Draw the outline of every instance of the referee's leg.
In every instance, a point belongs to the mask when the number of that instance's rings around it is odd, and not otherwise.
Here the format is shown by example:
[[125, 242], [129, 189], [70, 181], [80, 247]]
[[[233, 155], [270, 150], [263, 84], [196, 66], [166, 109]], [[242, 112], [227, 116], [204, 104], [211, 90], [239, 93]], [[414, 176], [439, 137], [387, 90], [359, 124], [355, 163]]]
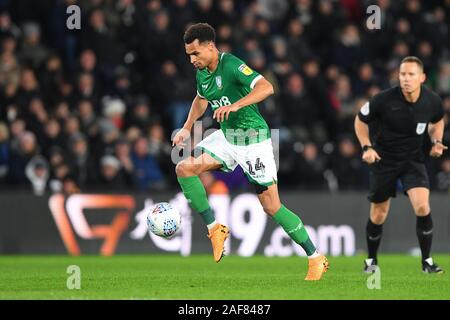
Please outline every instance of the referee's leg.
[[382, 162], [371, 167], [370, 174], [370, 190], [368, 198], [371, 204], [370, 209], [370, 216], [367, 223], [366, 230], [366, 238], [368, 249], [368, 257], [364, 262], [364, 272], [370, 272], [374, 271], [369, 267], [378, 265], [377, 256], [378, 249], [381, 241], [383, 226], [388, 214], [390, 206], [390, 199], [396, 195], [396, 183], [398, 172], [396, 165], [393, 165], [387, 162]]
[[366, 261], [366, 265], [377, 265], [377, 254], [379, 246], [381, 241], [383, 225], [387, 217], [389, 211], [390, 205], [390, 199], [377, 203], [371, 201], [370, 213], [370, 217], [367, 224], [366, 231], [366, 237], [368, 248], [368, 258], [373, 260]]
[[429, 189], [424, 187], [418, 187], [407, 190], [407, 193], [413, 208], [416, 216], [417, 216], [416, 231], [422, 255], [422, 262], [431, 257], [432, 234], [433, 225], [431, 216], [431, 212], [429, 202]]

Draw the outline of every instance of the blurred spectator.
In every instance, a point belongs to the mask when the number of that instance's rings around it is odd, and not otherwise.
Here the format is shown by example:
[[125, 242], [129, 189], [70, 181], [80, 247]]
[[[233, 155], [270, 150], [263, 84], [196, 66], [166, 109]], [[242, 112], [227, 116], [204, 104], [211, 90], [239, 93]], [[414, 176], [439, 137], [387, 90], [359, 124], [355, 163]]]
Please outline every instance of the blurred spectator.
[[71, 136], [69, 140], [70, 150], [70, 165], [72, 168], [73, 174], [76, 180], [77, 185], [82, 189], [97, 181], [97, 164], [95, 160], [89, 151], [89, 147], [86, 138], [82, 133], [76, 133]]
[[70, 169], [67, 163], [67, 161], [65, 153], [63, 149], [59, 147], [52, 147], [49, 153], [48, 159], [49, 159], [50, 174], [49, 183], [48, 183], [50, 190], [54, 192], [58, 192], [62, 191], [63, 187], [63, 179], [70, 174]]
[[149, 151], [148, 142], [147, 138], [143, 137], [139, 137], [136, 141], [133, 148], [132, 157], [133, 164], [135, 168], [135, 174], [139, 190], [145, 191], [151, 189], [159, 189], [163, 188], [165, 184], [163, 176], [161, 171], [154, 157], [150, 155]]
[[325, 182], [323, 174], [326, 168], [327, 163], [325, 157], [321, 154], [319, 152], [318, 146], [312, 142], [308, 142], [304, 144], [303, 149], [299, 158], [296, 163], [295, 170], [295, 176], [296, 184], [303, 188], [314, 190], [323, 189]]
[[48, 115], [47, 111], [44, 106], [42, 99], [38, 97], [34, 97], [30, 102], [27, 112], [25, 113], [25, 117], [27, 124], [28, 129], [37, 134], [36, 135], [39, 143], [43, 143], [43, 133], [45, 124], [48, 120]]
[[129, 190], [133, 185], [131, 176], [125, 171], [121, 170], [121, 165], [119, 160], [115, 157], [111, 155], [106, 155], [101, 158], [100, 163], [100, 175], [99, 182], [96, 186], [102, 187], [106, 190], [111, 191], [122, 191]]
[[71, 113], [69, 105], [66, 101], [61, 101], [57, 103], [54, 109], [54, 114], [58, 120], [64, 122], [70, 117]]
[[166, 139], [163, 127], [159, 124], [154, 124], [148, 129], [149, 149], [150, 154], [156, 158], [164, 159], [164, 161], [160, 161], [166, 163], [171, 154], [172, 148], [171, 144]]
[[323, 59], [328, 59], [332, 54], [335, 47], [330, 45], [330, 44], [334, 42], [334, 32], [329, 32], [332, 30], [337, 30], [342, 26], [345, 21], [343, 10], [333, 0], [321, 0], [318, 4], [317, 12], [311, 24], [308, 29], [308, 38], [314, 50], [314, 54]]
[[336, 109], [338, 109], [338, 113], [341, 118], [344, 118], [349, 115], [353, 115], [354, 113], [353, 111], [355, 102], [351, 84], [349, 77], [345, 75], [340, 75], [336, 80], [335, 86], [333, 89], [332, 94], [333, 100], [335, 104]]
[[40, 43], [41, 39], [41, 31], [40, 26], [34, 22], [30, 22], [23, 25], [24, 37], [21, 49], [18, 54], [20, 59], [24, 64], [32, 66], [35, 70], [40, 68], [49, 55], [49, 50]]
[[433, 73], [436, 71], [434, 67], [435, 63], [434, 62], [435, 57], [434, 50], [429, 41], [424, 40], [420, 42], [419, 42], [417, 46], [417, 55], [422, 61], [424, 65], [424, 70], [428, 73]]
[[448, 21], [449, 17], [448, 2], [447, 3], [447, 12], [440, 6], [435, 7], [432, 11], [425, 14], [424, 19], [427, 27], [425, 32], [432, 45], [435, 50], [439, 53], [446, 49], [448, 50], [449, 46], [448, 40], [450, 36], [450, 30]]
[[212, 14], [213, 10], [213, 0], [196, 0], [194, 3], [194, 17], [193, 21], [204, 22], [208, 23], [212, 25], [214, 24], [215, 20]]
[[39, 85], [35, 73], [32, 69], [23, 69], [21, 73], [20, 81], [20, 85], [19, 89], [17, 93], [17, 104], [22, 110], [26, 110], [32, 98], [33, 98], [39, 94]]
[[71, 194], [79, 193], [80, 191], [80, 189], [76, 182], [74, 178], [70, 176], [65, 176], [62, 181], [62, 188], [60, 192], [64, 192], [63, 193], [68, 195]]
[[100, 8], [96, 8], [91, 11], [89, 18], [89, 21], [86, 32], [82, 32], [82, 48], [86, 49], [90, 48], [94, 51], [99, 63], [99, 70], [104, 78], [108, 81], [111, 81], [113, 77], [113, 66], [118, 63], [123, 54], [123, 50], [120, 44], [116, 40], [116, 35], [110, 26], [107, 24], [104, 11]]
[[437, 92], [443, 95], [449, 95], [450, 93], [450, 61], [444, 63], [440, 66], [437, 78], [436, 85]]
[[114, 155], [118, 160], [123, 171], [125, 176], [129, 177], [129, 180], [134, 182], [131, 184], [135, 185], [134, 178], [133, 173], [134, 175], [134, 165], [133, 161], [131, 157], [131, 149], [129, 141], [125, 139], [119, 139], [116, 144], [115, 147], [114, 151]]
[[8, 128], [5, 124], [0, 122], [0, 182], [4, 182], [5, 179], [8, 173], [9, 167], [10, 148], [9, 143], [9, 133]]
[[238, 20], [238, 18], [234, 0], [218, 0], [217, 3], [217, 10], [213, 16], [214, 16], [214, 21], [220, 21], [227, 24], [232, 25], [236, 24]]
[[20, 75], [20, 66], [18, 62], [15, 54], [16, 42], [13, 37], [5, 37], [2, 41], [2, 49], [0, 57], [0, 86], [4, 87], [11, 86], [11, 85], [17, 87], [19, 83]]
[[351, 72], [354, 71], [356, 65], [360, 64], [363, 60], [366, 54], [362, 40], [360, 32], [356, 25], [348, 24], [342, 30], [339, 36], [338, 44], [336, 46], [334, 53], [334, 57], [333, 61], [347, 72]]
[[53, 105], [58, 101], [58, 97], [54, 93], [58, 91], [59, 84], [63, 81], [64, 76], [62, 67], [62, 63], [59, 57], [55, 55], [50, 55], [46, 62], [45, 68], [41, 76], [40, 82], [43, 88], [43, 92], [42, 92], [46, 102], [51, 105]]
[[0, 12], [0, 40], [4, 38], [9, 36], [13, 36], [16, 39], [20, 37], [22, 32], [21, 31], [11, 20], [11, 19], [10, 15], [8, 11], [2, 9]]
[[13, 150], [9, 161], [8, 182], [13, 184], [17, 184], [24, 185], [28, 182], [28, 180], [25, 174], [25, 169], [30, 160], [36, 155], [38, 154], [38, 147], [35, 135], [32, 132], [26, 131], [19, 136], [19, 143], [18, 150]]
[[270, 21], [270, 22], [279, 23], [285, 15], [288, 9], [288, 1], [284, 0], [257, 0], [258, 7], [258, 11], [259, 15]]
[[339, 190], [346, 190], [354, 188], [362, 188], [364, 185], [364, 166], [361, 159], [360, 153], [353, 139], [348, 137], [344, 137], [339, 140], [337, 151], [331, 161], [331, 168], [337, 179]]
[[60, 124], [55, 118], [50, 118], [45, 124], [43, 141], [42, 144], [42, 151], [44, 155], [48, 158], [50, 155], [50, 150], [55, 147], [64, 148], [65, 144], [64, 136], [63, 136]]
[[287, 43], [290, 59], [293, 63], [298, 68], [302, 62], [309, 58], [313, 56], [312, 51], [308, 43], [305, 38], [304, 33], [304, 26], [299, 20], [295, 19], [290, 21], [288, 27], [288, 36]]
[[319, 110], [320, 118], [324, 123], [328, 135], [327, 139], [334, 139], [337, 133], [337, 123], [336, 110], [332, 107], [327, 88], [327, 84], [325, 79], [320, 72], [320, 66], [318, 60], [309, 57], [302, 66], [302, 70], [304, 75], [305, 89], [309, 94], [314, 104]]
[[193, 19], [193, 11], [191, 6], [188, 0], [172, 0], [170, 14], [172, 18], [174, 31], [178, 34], [184, 33], [185, 28]]
[[126, 106], [124, 102], [120, 99], [116, 98], [112, 98], [106, 95], [102, 100], [103, 106], [103, 115], [118, 129], [122, 129], [124, 126], [124, 121], [123, 117], [126, 111]]
[[312, 130], [314, 130], [315, 126], [319, 120], [319, 113], [320, 111], [316, 105], [314, 105], [310, 97], [304, 87], [304, 83], [303, 79], [299, 73], [294, 73], [289, 76], [285, 92], [282, 93], [280, 97], [280, 103], [283, 109], [283, 114], [284, 124], [292, 129], [295, 137], [295, 139], [304, 140], [311, 139]]
[[81, 131], [88, 135], [89, 137], [93, 137], [97, 135], [98, 131], [97, 117], [94, 110], [91, 100], [81, 100], [78, 105], [77, 113], [80, 120]]
[[99, 103], [99, 98], [95, 82], [95, 80], [92, 74], [86, 73], [81, 73], [78, 78], [76, 96], [77, 96], [77, 100], [84, 99], [90, 100], [95, 104]]
[[140, 129], [141, 131], [145, 131], [152, 124], [154, 115], [152, 113], [149, 102], [145, 98], [141, 98], [137, 100], [135, 105], [128, 111], [125, 121], [125, 128], [136, 127]]
[[356, 96], [363, 96], [367, 94], [368, 88], [372, 85], [377, 83], [375, 75], [373, 68], [371, 64], [367, 62], [365, 62], [358, 67], [357, 74], [356, 78], [351, 87], [352, 89], [352, 93]]
[[166, 138], [163, 127], [157, 123], [149, 127], [148, 131], [149, 151], [150, 155], [154, 157], [162, 171], [162, 172], [166, 172], [166, 177], [169, 178], [170, 177], [171, 182], [176, 183], [176, 176], [172, 169], [174, 165], [171, 159], [172, 146]]
[[12, 150], [16, 151], [20, 149], [20, 138], [25, 131], [26, 129], [26, 124], [24, 120], [20, 118], [15, 118], [17, 119], [13, 120], [10, 126], [10, 134], [11, 132], [10, 139], [11, 139], [10, 144]]
[[66, 119], [65, 120], [64, 127], [64, 131], [66, 138], [66, 142], [67, 142], [75, 135], [80, 133], [80, 124], [79, 120], [76, 116], [72, 115], [71, 115]]
[[98, 76], [97, 63], [97, 58], [94, 51], [91, 49], [84, 49], [80, 54], [78, 72], [76, 73], [87, 73], [91, 74], [95, 76]]
[[45, 192], [47, 187], [47, 183], [49, 178], [49, 169], [47, 160], [43, 157], [38, 155], [32, 158], [28, 163], [25, 169], [26, 176], [30, 180], [33, 190], [34, 194], [38, 196], [42, 196]]
[[162, 76], [158, 82], [158, 90], [161, 96], [164, 97], [164, 105], [166, 105], [166, 116], [171, 119], [172, 130], [174, 130], [182, 127], [187, 117], [193, 98], [195, 95], [195, 84], [181, 75], [173, 61], [166, 61], [162, 66]]
[[410, 47], [414, 46], [415, 41], [415, 37], [414, 36], [411, 32], [411, 28], [410, 24], [408, 20], [404, 18], [399, 18], [396, 22], [396, 33], [394, 36], [395, 42], [402, 42], [406, 44]]

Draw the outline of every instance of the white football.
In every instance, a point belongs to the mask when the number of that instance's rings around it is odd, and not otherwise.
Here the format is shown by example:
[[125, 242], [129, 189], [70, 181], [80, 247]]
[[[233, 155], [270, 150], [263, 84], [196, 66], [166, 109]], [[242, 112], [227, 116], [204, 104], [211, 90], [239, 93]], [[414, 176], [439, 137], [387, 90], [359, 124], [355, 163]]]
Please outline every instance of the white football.
[[181, 226], [181, 213], [170, 204], [166, 202], [162, 202], [156, 204], [151, 208], [147, 215], [147, 224], [150, 231], [154, 234], [161, 237], [166, 238], [170, 238], [178, 231]]

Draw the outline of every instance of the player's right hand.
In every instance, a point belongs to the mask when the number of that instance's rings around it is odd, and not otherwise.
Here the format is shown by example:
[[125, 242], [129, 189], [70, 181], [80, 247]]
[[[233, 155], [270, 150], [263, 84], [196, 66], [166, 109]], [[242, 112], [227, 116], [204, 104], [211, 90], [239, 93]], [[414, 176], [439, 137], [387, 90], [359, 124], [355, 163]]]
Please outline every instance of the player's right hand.
[[381, 158], [376, 151], [372, 148], [369, 149], [363, 153], [362, 158], [363, 161], [369, 164], [372, 164], [381, 160]]
[[184, 142], [188, 139], [190, 135], [190, 131], [184, 128], [182, 128], [177, 132], [172, 141], [172, 146], [177, 146], [183, 148], [187, 145]]

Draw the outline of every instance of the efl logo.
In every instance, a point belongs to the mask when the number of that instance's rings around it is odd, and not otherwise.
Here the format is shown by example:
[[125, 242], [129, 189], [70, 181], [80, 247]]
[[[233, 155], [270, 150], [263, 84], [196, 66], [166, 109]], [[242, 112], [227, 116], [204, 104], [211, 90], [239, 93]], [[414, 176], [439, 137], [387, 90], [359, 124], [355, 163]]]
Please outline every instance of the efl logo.
[[[110, 256], [114, 254], [118, 242], [122, 234], [127, 228], [129, 224], [131, 213], [135, 206], [135, 201], [131, 196], [121, 195], [82, 195], [80, 194], [68, 196], [67, 201], [63, 195], [57, 194], [50, 197], [49, 202], [49, 206], [54, 219], [62, 239], [67, 250], [71, 255], [80, 255], [81, 251], [75, 234], [84, 239], [94, 239], [103, 238], [104, 240], [100, 250], [101, 255]], [[87, 209], [114, 209], [116, 213], [110, 224], [89, 225], [83, 211]]]

